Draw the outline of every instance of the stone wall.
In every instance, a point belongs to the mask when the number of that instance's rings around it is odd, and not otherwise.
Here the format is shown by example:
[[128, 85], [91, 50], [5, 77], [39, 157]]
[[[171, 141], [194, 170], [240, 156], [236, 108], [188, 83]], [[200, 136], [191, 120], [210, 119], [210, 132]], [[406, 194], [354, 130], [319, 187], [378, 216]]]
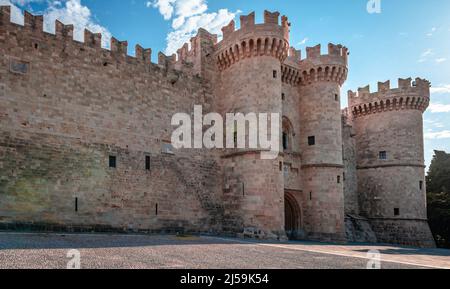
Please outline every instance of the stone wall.
[[[164, 153], [172, 133], [171, 118], [174, 112], [192, 112], [195, 104], [207, 103], [211, 93], [200, 78], [175, 72], [151, 63], [148, 58], [129, 57], [113, 40], [111, 52], [89, 42], [81, 43], [37, 30], [32, 27], [12, 24], [2, 24], [0, 42], [0, 82], [3, 88], [0, 97], [0, 223], [32, 223], [86, 227], [98, 227], [137, 230], [150, 230], [221, 231], [223, 207], [219, 158], [211, 152], [191, 150], [178, 151], [174, 154]], [[117, 168], [109, 168], [109, 156], [116, 156]], [[145, 162], [146, 156], [151, 157], [151, 169], [146, 171]]]
[[348, 214], [358, 215], [360, 212], [359, 205], [358, 182], [357, 176], [356, 155], [356, 149], [355, 132], [351, 120], [348, 115], [348, 110], [344, 110], [342, 118], [343, 156], [344, 169], [343, 176], [344, 189], [345, 209], [345, 213]]

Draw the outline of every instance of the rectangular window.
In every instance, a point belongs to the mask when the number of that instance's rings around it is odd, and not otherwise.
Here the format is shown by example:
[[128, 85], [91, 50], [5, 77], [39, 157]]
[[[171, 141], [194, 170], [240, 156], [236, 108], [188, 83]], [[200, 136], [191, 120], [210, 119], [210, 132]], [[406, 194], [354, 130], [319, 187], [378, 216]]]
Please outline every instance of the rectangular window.
[[22, 61], [18, 60], [11, 60], [10, 65], [10, 70], [12, 73], [23, 74], [27, 74], [29, 70], [29, 63], [27, 62]]
[[78, 198], [75, 198], [75, 212], [78, 212]]
[[337, 183], [340, 184], [341, 182], [341, 176], [337, 176]]
[[335, 94], [335, 101], [339, 101], [339, 95], [337, 94]]
[[116, 156], [109, 156], [109, 167], [112, 168], [116, 168]]
[[315, 145], [315, 136], [309, 136], [308, 139], [308, 145], [311, 146]]
[[276, 79], [277, 77], [277, 71], [275, 70], [273, 70], [273, 78]]
[[382, 160], [387, 160], [387, 152], [385, 151], [380, 151], [379, 154], [379, 159]]
[[420, 190], [423, 190], [423, 181], [421, 181], [420, 180], [419, 185]]
[[151, 161], [150, 156], [146, 156], [145, 159], [145, 168], [146, 170], [150, 170], [151, 168]]
[[282, 93], [282, 98], [283, 102], [285, 99], [285, 95], [286, 94]]
[[399, 216], [400, 214], [400, 209], [399, 208], [395, 208], [394, 210], [394, 214], [395, 216]]

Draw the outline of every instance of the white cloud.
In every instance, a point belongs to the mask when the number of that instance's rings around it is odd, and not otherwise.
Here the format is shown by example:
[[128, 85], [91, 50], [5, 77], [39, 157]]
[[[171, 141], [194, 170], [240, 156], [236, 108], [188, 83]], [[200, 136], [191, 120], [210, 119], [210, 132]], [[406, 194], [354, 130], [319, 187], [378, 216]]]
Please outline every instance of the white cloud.
[[145, 3], [147, 7], [157, 8], [165, 20], [172, 20], [172, 25], [171, 26], [173, 30], [167, 35], [167, 45], [165, 53], [169, 55], [174, 53], [193, 37], [197, 32], [199, 28], [203, 28], [207, 30], [211, 33], [221, 35], [221, 28], [229, 23], [241, 11], [232, 12], [227, 9], [221, 9], [216, 12], [207, 12], [208, 9], [207, 0], [156, 0]]
[[450, 106], [449, 104], [445, 104], [433, 103], [431, 105], [430, 103], [429, 110], [433, 113], [445, 113], [450, 112]]
[[422, 58], [429, 56], [433, 54], [433, 50], [432, 49], [428, 49], [424, 51], [421, 55]]
[[108, 29], [102, 26], [95, 21], [89, 8], [81, 4], [80, 0], [63, 0], [59, 1], [55, 0], [0, 0], [0, 5], [11, 5], [11, 18], [13, 22], [23, 25], [24, 21], [22, 12], [19, 7], [23, 7], [32, 3], [41, 2], [47, 2], [48, 6], [44, 11], [36, 14], [44, 14], [44, 30], [51, 33], [55, 33], [55, 20], [58, 20], [66, 24], [74, 24], [74, 39], [80, 41], [84, 41], [84, 29], [86, 28], [94, 33], [102, 33], [102, 47], [109, 47], [109, 43], [111, 38], [111, 34]]
[[79, 41], [84, 41], [84, 27], [94, 33], [102, 33], [102, 45], [105, 47], [109, 47], [111, 36], [112, 36], [108, 29], [97, 23], [94, 19], [89, 8], [81, 4], [80, 0], [68, 0], [63, 2], [57, 1], [53, 1], [49, 7], [45, 12], [45, 30], [49, 32], [54, 32], [55, 26], [54, 22], [58, 19], [60, 21], [66, 24], [74, 24], [74, 38]]
[[434, 34], [437, 30], [437, 28], [436, 27], [432, 27], [430, 31], [430, 32], [427, 33], [427, 36], [430, 37], [434, 35]]
[[425, 134], [425, 138], [430, 140], [435, 139], [446, 139], [450, 138], [450, 131], [448, 130], [443, 130], [445, 131], [435, 132], [430, 132]]
[[147, 7], [151, 7], [158, 8], [161, 15], [163, 15], [164, 19], [166, 20], [170, 20], [172, 17], [174, 10], [173, 3], [177, 0], [157, 0], [153, 2], [149, 1], [146, 4]]
[[307, 38], [305, 38], [301, 41], [297, 44], [299, 45], [303, 45], [306, 44], [309, 39], [310, 38], [305, 37]]
[[431, 93], [436, 94], [443, 94], [450, 93], [450, 84], [444, 85], [446, 84], [435, 87], [431, 87]]
[[417, 61], [421, 63], [427, 61], [430, 56], [434, 55], [434, 53], [432, 49], [426, 49], [420, 56], [419, 60]]
[[447, 61], [447, 58], [438, 58], [434, 60], [438, 63], [441, 63]]

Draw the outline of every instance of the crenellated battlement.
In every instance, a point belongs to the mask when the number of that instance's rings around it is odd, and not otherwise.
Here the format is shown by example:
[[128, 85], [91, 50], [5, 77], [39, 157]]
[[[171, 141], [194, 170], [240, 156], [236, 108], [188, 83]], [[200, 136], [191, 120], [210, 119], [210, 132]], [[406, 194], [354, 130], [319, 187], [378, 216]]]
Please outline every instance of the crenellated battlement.
[[215, 34], [211, 34], [206, 29], [200, 28], [196, 36], [192, 37], [190, 40], [190, 44], [186, 43], [179, 49], [178, 48], [177, 53], [170, 56], [170, 61], [173, 65], [175, 69], [179, 70], [183, 70], [186, 65], [188, 69], [194, 69], [194, 71], [199, 72], [198, 66], [200, 66], [202, 61], [202, 52], [206, 49], [202, 49], [208, 46], [213, 48], [217, 43], [219, 37]]
[[72, 25], [66, 25], [61, 22], [57, 20], [55, 22], [55, 34], [58, 39], [71, 39], [72, 41], [74, 34], [74, 26]]
[[348, 91], [349, 105], [352, 111], [352, 115], [355, 117], [365, 116], [364, 115], [386, 111], [409, 109], [417, 109], [423, 111], [427, 109], [430, 99], [430, 82], [424, 79], [418, 78], [413, 82], [411, 78], [404, 79], [400, 78], [398, 81], [398, 88], [391, 88], [390, 81], [382, 82], [378, 82], [378, 89], [375, 93], [370, 91], [370, 86], [359, 88], [357, 92]]
[[337, 45], [330, 43], [328, 46], [328, 54], [321, 54], [321, 45], [306, 48], [306, 58], [302, 59], [302, 55], [301, 51], [291, 47], [289, 51], [289, 55], [283, 64], [282, 70], [283, 74], [282, 78], [285, 83], [293, 85], [306, 85], [313, 82], [320, 81], [335, 81], [342, 85], [346, 80], [348, 72], [348, 57], [349, 53], [347, 48], [341, 45]]
[[264, 23], [260, 24], [255, 24], [255, 13], [240, 17], [240, 29], [236, 31], [235, 20], [231, 21], [230, 24], [222, 28], [223, 36], [223, 40], [216, 45], [216, 57], [219, 70], [224, 70], [240, 60], [247, 58], [261, 56], [272, 56], [279, 59], [281, 63], [287, 58], [289, 47], [289, 30], [290, 24], [287, 17], [283, 16], [281, 20], [281, 26], [279, 23], [280, 12], [264, 11]]
[[313, 47], [306, 47], [306, 58], [301, 60], [298, 65], [301, 72], [301, 76], [299, 80], [300, 85], [307, 85], [310, 83], [318, 81], [333, 81], [338, 82], [340, 86], [345, 82], [348, 72], [348, 57], [349, 53], [347, 48], [341, 45], [337, 45], [330, 43], [328, 45], [328, 54], [321, 54], [321, 46], [320, 44]]
[[[43, 15], [34, 15], [27, 11], [24, 11], [24, 26], [11, 22], [11, 6], [0, 6], [0, 30], [1, 34], [6, 34], [17, 29], [21, 30], [25, 33], [31, 34], [34, 41], [40, 42], [44, 41], [58, 40], [66, 42], [71, 42], [75, 45], [83, 45], [92, 49], [97, 49], [104, 53], [108, 53], [115, 56], [115, 57], [120, 56], [124, 58], [132, 57], [128, 55], [128, 41], [120, 41], [113, 37], [110, 39], [110, 50], [102, 48], [102, 33], [94, 33], [86, 29], [84, 31], [84, 41], [82, 44], [74, 39], [74, 25], [66, 25], [56, 19], [55, 24], [55, 34], [51, 34], [44, 31], [43, 27], [44, 19]], [[150, 63], [152, 49], [145, 49], [136, 44], [135, 55], [136, 60]]]

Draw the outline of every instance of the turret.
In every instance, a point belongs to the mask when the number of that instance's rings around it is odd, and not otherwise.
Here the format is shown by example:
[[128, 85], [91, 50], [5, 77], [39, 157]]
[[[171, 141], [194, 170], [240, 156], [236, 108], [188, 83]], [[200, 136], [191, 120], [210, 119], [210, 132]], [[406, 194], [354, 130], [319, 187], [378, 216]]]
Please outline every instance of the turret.
[[235, 25], [234, 20], [227, 26], [222, 29], [223, 33], [223, 40], [217, 46], [216, 60], [219, 70], [224, 70], [244, 59], [261, 56], [269, 56], [275, 58], [280, 62], [284, 61], [288, 55], [289, 43], [289, 24], [286, 17], [283, 17], [282, 25], [279, 25], [279, 12], [272, 13], [265, 10], [264, 24], [255, 24], [255, 14], [252, 13], [246, 16], [241, 16], [241, 28], [235, 32]]
[[347, 76], [348, 49], [340, 45], [328, 44], [328, 54], [321, 54], [321, 45], [306, 48], [306, 58], [295, 63], [296, 69], [301, 75], [295, 78], [299, 86], [300, 138], [300, 146], [302, 157], [302, 169], [303, 191], [305, 203], [304, 208], [305, 229], [308, 233], [310, 239], [337, 241], [345, 241], [344, 210], [343, 177], [342, 128], [340, 97], [340, 90]]
[[[236, 31], [234, 21], [222, 29], [223, 33], [223, 40], [217, 44], [214, 56], [218, 71], [217, 98], [219, 102], [218, 106], [222, 114], [230, 113], [269, 113], [277, 113], [279, 117], [279, 127], [281, 128], [282, 105], [281, 98], [281, 64], [288, 55], [289, 43], [289, 24], [285, 16], [280, 23], [280, 13], [264, 11], [264, 23], [259, 24], [255, 23], [255, 13], [240, 17], [240, 29]], [[261, 232], [264, 236], [277, 237], [285, 237], [284, 230], [284, 180], [282, 170], [283, 159], [281, 155], [273, 160], [261, 160], [261, 154], [262, 148], [242, 150], [226, 150], [224, 158], [225, 182], [225, 230], [243, 232], [245, 228], [257, 233]], [[249, 133], [247, 129], [247, 140]]]
[[214, 69], [214, 65], [212, 58], [210, 57], [214, 52], [215, 46], [217, 43], [217, 35], [209, 33], [206, 29], [200, 28], [196, 36], [192, 37], [189, 44], [185, 43], [181, 48], [177, 50], [177, 54], [175, 55], [174, 68], [180, 70], [209, 79], [210, 75], [206, 72]]
[[357, 93], [349, 91], [349, 107], [353, 121], [356, 137], [358, 190], [361, 214], [369, 219], [379, 241], [389, 243], [398, 243], [408, 245], [431, 247], [435, 246], [427, 221], [424, 154], [423, 133], [423, 113], [429, 105], [430, 97], [430, 83], [426, 80], [418, 78], [412, 83], [412, 78], [398, 80], [398, 88], [391, 88], [389, 81], [378, 83], [378, 91], [372, 93], [369, 86], [358, 89]]

